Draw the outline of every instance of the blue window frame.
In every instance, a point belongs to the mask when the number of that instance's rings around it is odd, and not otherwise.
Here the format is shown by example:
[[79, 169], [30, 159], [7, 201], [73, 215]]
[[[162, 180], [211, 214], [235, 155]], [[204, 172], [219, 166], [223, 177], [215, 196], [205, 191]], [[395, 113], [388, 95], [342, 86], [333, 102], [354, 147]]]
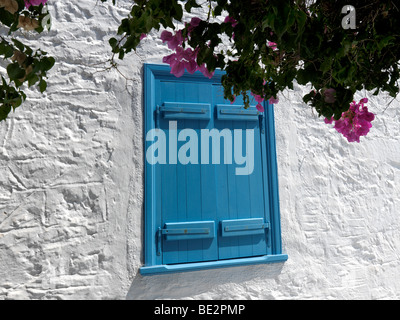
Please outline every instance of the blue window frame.
[[253, 106], [248, 109], [243, 109], [242, 100], [238, 97], [234, 104], [224, 99], [221, 83], [222, 71], [217, 71], [211, 80], [197, 72], [193, 75], [186, 73], [178, 79], [171, 73], [168, 65], [144, 64], [145, 165], [145, 265], [139, 269], [143, 275], [285, 261], [288, 255], [282, 253], [273, 106], [265, 102], [265, 112], [261, 115]]

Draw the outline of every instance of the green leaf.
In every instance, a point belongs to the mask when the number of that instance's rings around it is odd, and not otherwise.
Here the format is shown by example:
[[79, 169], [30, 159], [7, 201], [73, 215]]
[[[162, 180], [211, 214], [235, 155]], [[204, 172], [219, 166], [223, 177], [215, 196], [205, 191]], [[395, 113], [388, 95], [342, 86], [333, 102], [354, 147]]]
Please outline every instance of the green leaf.
[[55, 63], [55, 59], [52, 57], [44, 57], [41, 61], [42, 63], [43, 71], [47, 71], [51, 69], [54, 65]]
[[113, 49], [117, 46], [118, 42], [119, 41], [115, 38], [111, 38], [110, 40], [109, 38], [109, 43], [110, 45]]
[[172, 15], [176, 20], [181, 21], [183, 16], [183, 11], [182, 7], [177, 1], [173, 1], [172, 4]]
[[6, 119], [11, 110], [11, 105], [7, 104], [0, 104], [0, 121], [2, 121]]
[[24, 44], [16, 39], [13, 38], [12, 40], [15, 46], [22, 52], [23, 52], [25, 48]]
[[198, 4], [197, 4], [196, 0], [188, 0], [185, 5], [185, 10], [188, 12], [190, 12], [192, 8], [198, 8], [202, 6]]
[[320, 66], [320, 70], [324, 73], [329, 72], [327, 71], [331, 70], [332, 62], [333, 62], [331, 58], [327, 57], [329, 58], [325, 58], [323, 62], [322, 62]]
[[300, 69], [297, 74], [297, 79], [298, 83], [302, 85], [306, 85], [309, 81], [310, 83], [310, 78], [309, 74], [306, 70], [302, 69]]
[[29, 87], [33, 85], [38, 81], [39, 81], [39, 77], [36, 74], [30, 73], [28, 77], [27, 76], [28, 84]]
[[25, 70], [21, 68], [17, 62], [10, 64], [7, 67], [7, 72], [10, 79], [15, 81], [15, 80], [23, 78], [25, 75]]
[[47, 82], [43, 79], [41, 79], [39, 83], [39, 88], [41, 93], [43, 93], [47, 88]]
[[13, 24], [14, 20], [14, 15], [9, 12], [2, 7], [0, 7], [0, 22], [1, 22], [5, 25], [9, 27]]
[[0, 42], [0, 55], [3, 55], [5, 59], [12, 57], [12, 56], [14, 52], [13, 48], [7, 43], [5, 42]]

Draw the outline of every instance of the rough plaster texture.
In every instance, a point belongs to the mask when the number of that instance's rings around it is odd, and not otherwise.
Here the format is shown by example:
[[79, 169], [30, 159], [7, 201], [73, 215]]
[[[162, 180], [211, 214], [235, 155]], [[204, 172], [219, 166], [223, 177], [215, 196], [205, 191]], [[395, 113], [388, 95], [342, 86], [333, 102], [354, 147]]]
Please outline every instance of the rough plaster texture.
[[[296, 86], [294, 91], [286, 92], [275, 109], [283, 246], [290, 259], [284, 263], [144, 277], [137, 270], [143, 263], [143, 145], [142, 62], [160, 62], [167, 50], [155, 34], [146, 38], [137, 53], [129, 55], [121, 64], [121, 73], [114, 70], [104, 71], [104, 63], [110, 56], [108, 41], [129, 8], [129, 0], [120, 1], [117, 7], [91, 0], [49, 1], [49, 8], [53, 16], [52, 30], [40, 38], [41, 47], [56, 57], [57, 62], [50, 74], [48, 90], [44, 96], [28, 90], [29, 100], [6, 121], [0, 124], [0, 299], [305, 299], [400, 299], [400, 270], [399, 263], [400, 241], [399, 200], [400, 148], [399, 103], [384, 96], [368, 96], [370, 109], [377, 114], [372, 131], [360, 144], [350, 144], [300, 101], [306, 89]], [[34, 47], [36, 37], [22, 34]]]

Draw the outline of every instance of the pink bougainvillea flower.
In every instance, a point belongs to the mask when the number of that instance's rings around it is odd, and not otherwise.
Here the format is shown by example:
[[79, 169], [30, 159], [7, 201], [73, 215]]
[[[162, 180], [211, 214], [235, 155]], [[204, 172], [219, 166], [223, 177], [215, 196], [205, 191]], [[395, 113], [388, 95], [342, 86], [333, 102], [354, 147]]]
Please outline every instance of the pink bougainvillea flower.
[[176, 54], [174, 52], [173, 54], [163, 57], [163, 63], [171, 64], [172, 62], [175, 58]]
[[183, 41], [182, 30], [178, 30], [174, 35], [170, 32], [166, 30], [164, 30], [161, 34], [160, 38], [164, 43], [166, 42], [168, 43], [168, 47], [172, 50], [175, 50], [178, 46], [182, 45]]
[[237, 20], [231, 17], [227, 16], [224, 21], [226, 23], [231, 23], [232, 27], [234, 27], [238, 24]]
[[256, 108], [259, 112], [264, 112], [264, 108], [262, 104], [264, 102], [264, 98], [259, 95], [255, 94], [251, 92], [251, 94], [254, 98], [257, 103]]
[[346, 137], [349, 142], [360, 142], [360, 136], [366, 136], [372, 126], [371, 122], [374, 120], [375, 116], [373, 113], [369, 112], [367, 106], [364, 104], [368, 102], [368, 98], [362, 98], [358, 104], [355, 103], [355, 101], [352, 102], [348, 111], [344, 112], [339, 120], [334, 120], [333, 117], [330, 119], [325, 118], [325, 123], [331, 123], [335, 121], [334, 128], [345, 137]]
[[25, 7], [30, 8], [28, 7], [35, 6], [39, 6], [41, 4], [46, 4], [48, 0], [24, 0], [25, 2]]
[[262, 104], [260, 103], [259, 102], [256, 106], [256, 109], [260, 112], [264, 112], [264, 108]]
[[147, 37], [147, 34], [143, 33], [142, 33], [140, 37], [140, 40], [142, 40]]
[[256, 102], [261, 103], [264, 101], [264, 98], [259, 95], [257, 95], [251, 92], [251, 94], [254, 98]]
[[178, 30], [174, 36], [168, 41], [168, 45], [169, 49], [174, 50], [179, 46], [182, 45], [183, 41], [182, 32], [181, 30]]
[[214, 76], [214, 70], [213, 72], [209, 72], [207, 68], [205, 63], [201, 65], [198, 70], [205, 76], [210, 79]]
[[171, 73], [177, 77], [181, 77], [184, 73], [185, 67], [188, 72], [192, 74], [198, 70], [200, 70], [196, 60], [197, 58], [197, 54], [198, 50], [194, 50], [190, 48], [186, 48], [185, 51], [182, 46], [177, 46], [174, 53], [170, 55], [163, 57], [163, 62], [168, 63], [171, 67]]
[[197, 27], [200, 23], [202, 21], [201, 19], [197, 17], [193, 17], [191, 20], [190, 25], [193, 27]]
[[197, 62], [193, 60], [189, 60], [191, 61], [185, 61], [184, 64], [187, 71], [191, 74], [192, 74], [197, 71], [198, 67]]
[[278, 49], [277, 48], [277, 43], [273, 42], [267, 41], [267, 46], [274, 50]]
[[[163, 62], [169, 64], [171, 68], [171, 73], [177, 77], [181, 77], [184, 73], [185, 69], [192, 74], [197, 71], [200, 71], [205, 76], [211, 79], [214, 75], [214, 72], [209, 72], [205, 64], [199, 66], [197, 63], [197, 56], [199, 48], [194, 49], [190, 48], [183, 49], [183, 42], [187, 39], [183, 39], [182, 30], [177, 30], [174, 36], [171, 32], [165, 30], [161, 34], [160, 38], [164, 43], [167, 42], [169, 49], [173, 50], [176, 52], [163, 58]], [[197, 18], [193, 18], [191, 22], [195, 25], [195, 26], [199, 24], [201, 20]]]
[[172, 39], [173, 35], [172, 33], [166, 30], [164, 30], [161, 34], [160, 39], [161, 37], [161, 39], [164, 43], [170, 41]]
[[[258, 103], [256, 106], [257, 110], [261, 112], [264, 112], [264, 107], [262, 106], [262, 102], [263, 104], [264, 100], [266, 100], [263, 96], [255, 94], [251, 92], [251, 94], [254, 98], [254, 100]], [[271, 104], [277, 104], [279, 101], [278, 97], [276, 100], [272, 95], [269, 100], [268, 98], [268, 103]], [[263, 85], [267, 84], [266, 83], [265, 79], [263, 82]]]
[[191, 32], [199, 25], [202, 20], [200, 18], [194, 17], [190, 20], [192, 21], [188, 24], [185, 23], [186, 27], [187, 25], [188, 32], [188, 36], [190, 36]]
[[175, 75], [176, 77], [180, 77], [183, 76], [185, 70], [185, 66], [184, 62], [176, 60], [174, 60], [171, 64], [171, 73]]
[[333, 117], [329, 119], [327, 118], [325, 118], [324, 121], [326, 124], [332, 124], [333, 120], [334, 120]]
[[279, 103], [279, 98], [274, 98], [273, 96], [268, 100], [270, 104], [275, 104]]

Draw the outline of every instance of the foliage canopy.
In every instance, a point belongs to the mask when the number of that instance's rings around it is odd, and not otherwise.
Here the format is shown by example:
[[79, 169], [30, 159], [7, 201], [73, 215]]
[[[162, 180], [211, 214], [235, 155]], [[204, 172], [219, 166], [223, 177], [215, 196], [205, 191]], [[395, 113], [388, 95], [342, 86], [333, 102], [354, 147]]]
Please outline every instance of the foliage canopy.
[[[295, 80], [302, 85], [312, 85], [312, 90], [303, 97], [304, 102], [311, 104], [319, 114], [327, 118], [339, 119], [343, 112], [347, 111], [356, 91], [364, 89], [374, 91], [374, 95], [384, 90], [394, 97], [398, 94], [400, 44], [398, 31], [400, 26], [400, 7], [394, 1], [386, 0], [375, 1], [367, 0], [318, 0], [314, 1], [298, 0], [287, 1], [277, 0], [225, 0], [209, 1], [190, 0], [183, 2], [175, 0], [138, 0], [133, 2], [132, 9], [129, 16], [121, 22], [118, 31], [119, 37], [115, 37], [110, 40], [113, 52], [121, 59], [132, 50], [136, 49], [144, 35], [150, 33], [153, 29], [168, 28], [176, 31], [181, 29], [184, 40], [183, 46], [197, 50], [197, 62], [199, 66], [205, 63], [209, 71], [219, 68], [226, 70], [227, 74], [223, 79], [225, 97], [233, 101], [235, 95], [244, 94], [246, 102], [250, 101], [245, 93], [249, 91], [266, 98], [276, 97], [287, 88], [292, 89]], [[342, 8], [351, 4], [356, 10], [356, 29], [345, 29], [342, 25], [343, 17]], [[207, 17], [194, 27], [185, 20], [185, 13], [193, 13], [194, 8], [206, 7]], [[326, 89], [334, 89], [334, 99], [326, 98]]]
[[[165, 29], [160, 37], [175, 53], [164, 58], [176, 76], [182, 75], [185, 68], [190, 72], [200, 71], [211, 77], [216, 67], [227, 71], [222, 80], [225, 98], [234, 101], [237, 95], [243, 95], [245, 106], [249, 106], [250, 98], [247, 93], [251, 92], [259, 105], [265, 99], [275, 102], [283, 90], [292, 89], [295, 81], [301, 85], [309, 85], [311, 89], [302, 99], [309, 104], [321, 115], [330, 121], [338, 121], [346, 115], [349, 127], [355, 127], [355, 113], [347, 112], [356, 92], [364, 89], [379, 94], [382, 90], [394, 97], [399, 93], [400, 21], [400, 6], [391, 0], [293, 0], [289, 1], [275, 0], [189, 0], [185, 1], [171, 0], [133, 0], [129, 15], [122, 20], [115, 35], [109, 41], [112, 52], [111, 65], [116, 66], [115, 58], [124, 59], [125, 55], [136, 49], [145, 36], [154, 30]], [[54, 59], [41, 50], [33, 50], [11, 35], [20, 28], [41, 33], [46, 26], [49, 16], [44, 6], [47, 0], [0, 0], [0, 19], [2, 30], [8, 29], [8, 33], [0, 36], [0, 54], [7, 62], [7, 77], [2, 75], [0, 86], [0, 121], [6, 119], [9, 112], [19, 106], [27, 98], [20, 86], [26, 83], [30, 86], [37, 84], [42, 93], [47, 87], [46, 79], [47, 73], [54, 64]], [[345, 28], [343, 23], [349, 4], [355, 8], [354, 21], [355, 28]], [[188, 22], [188, 16], [196, 15]]]
[[24, 44], [12, 34], [20, 29], [40, 33], [49, 26], [50, 16], [43, 4], [48, 0], [0, 0], [0, 25], [2, 33], [0, 35], [0, 54], [7, 63], [6, 70], [7, 75], [1, 75], [0, 92], [0, 121], [5, 120], [10, 112], [12, 110], [20, 106], [26, 98], [26, 94], [21, 90], [22, 86], [26, 83], [29, 87], [38, 84], [39, 90], [43, 93], [47, 87], [46, 77], [48, 72], [53, 66], [55, 62], [54, 58], [49, 56], [46, 52], [39, 49], [35, 50]]

